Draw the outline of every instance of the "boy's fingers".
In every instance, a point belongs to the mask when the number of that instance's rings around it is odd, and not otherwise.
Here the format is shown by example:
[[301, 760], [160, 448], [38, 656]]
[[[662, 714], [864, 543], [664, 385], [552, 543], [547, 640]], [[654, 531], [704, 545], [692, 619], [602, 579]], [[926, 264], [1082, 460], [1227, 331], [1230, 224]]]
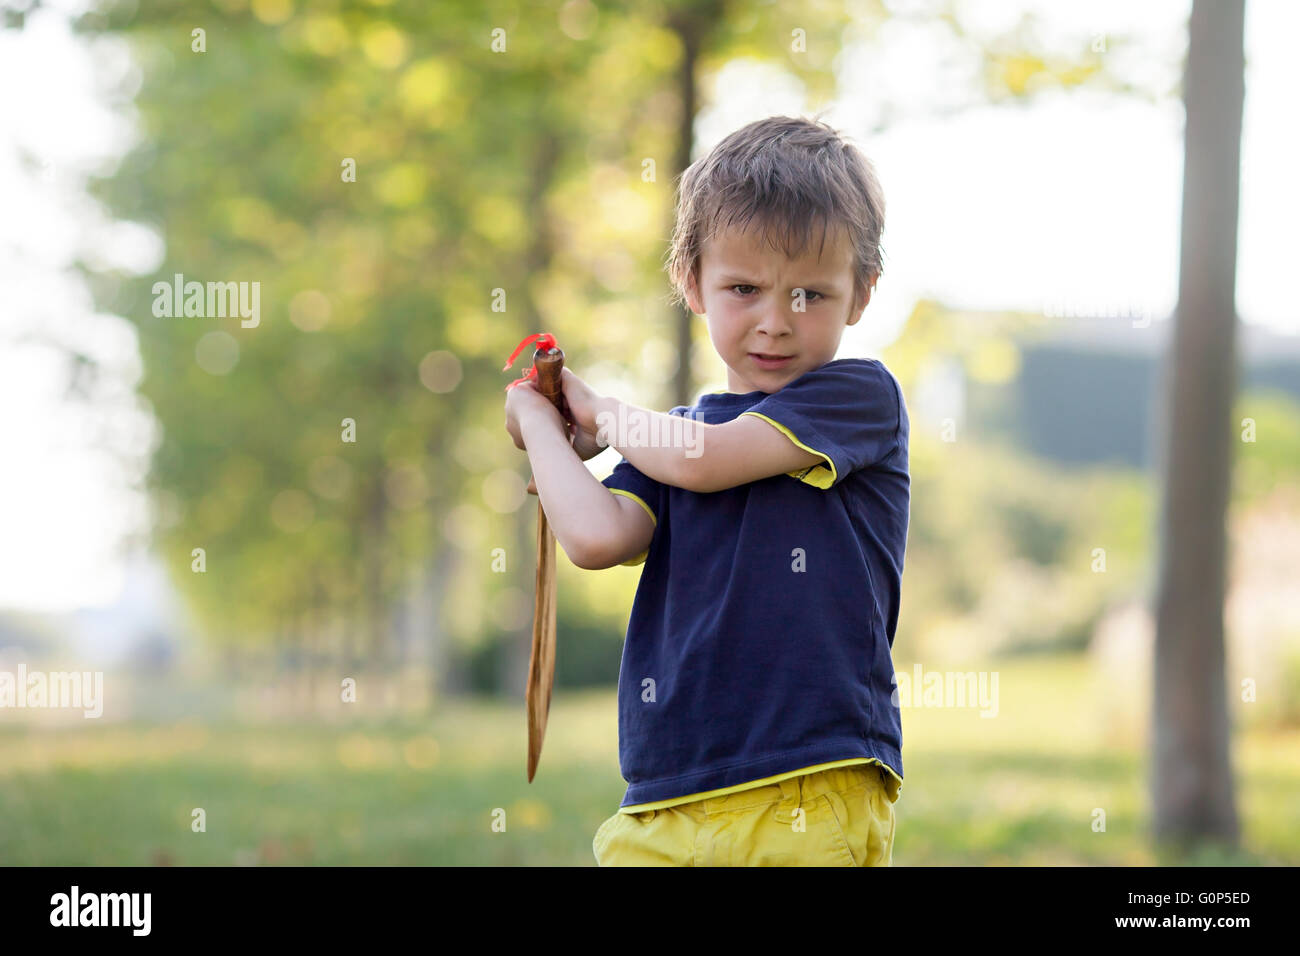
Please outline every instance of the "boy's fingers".
[[536, 487], [534, 478], [530, 476], [530, 479], [526, 488], [527, 493], [536, 495], [538, 493]]

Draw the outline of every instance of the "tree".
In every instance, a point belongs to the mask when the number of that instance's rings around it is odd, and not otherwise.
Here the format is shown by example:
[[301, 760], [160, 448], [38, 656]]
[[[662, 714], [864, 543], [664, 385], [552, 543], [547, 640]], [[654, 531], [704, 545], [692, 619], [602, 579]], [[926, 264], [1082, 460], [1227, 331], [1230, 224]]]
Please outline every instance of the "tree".
[[1244, 80], [1243, 32], [1244, 0], [1195, 0], [1191, 13], [1184, 90], [1186, 119], [1179, 290], [1165, 396], [1167, 425], [1160, 527], [1161, 555], [1157, 593], [1154, 674], [1153, 782], [1155, 838], [1182, 846], [1206, 839], [1234, 844], [1239, 836], [1229, 761], [1224, 628], [1226, 513], [1232, 456], [1230, 414], [1237, 380], [1234, 295], [1237, 237], [1240, 141]]

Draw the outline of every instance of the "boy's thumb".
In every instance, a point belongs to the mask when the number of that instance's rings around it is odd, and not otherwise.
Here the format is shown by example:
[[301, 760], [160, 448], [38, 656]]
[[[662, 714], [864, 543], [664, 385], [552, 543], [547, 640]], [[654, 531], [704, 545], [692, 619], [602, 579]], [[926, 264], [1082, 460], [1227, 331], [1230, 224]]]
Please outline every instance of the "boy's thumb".
[[534, 495], [538, 494], [534, 477], [530, 476], [528, 484], [526, 488], [526, 492]]

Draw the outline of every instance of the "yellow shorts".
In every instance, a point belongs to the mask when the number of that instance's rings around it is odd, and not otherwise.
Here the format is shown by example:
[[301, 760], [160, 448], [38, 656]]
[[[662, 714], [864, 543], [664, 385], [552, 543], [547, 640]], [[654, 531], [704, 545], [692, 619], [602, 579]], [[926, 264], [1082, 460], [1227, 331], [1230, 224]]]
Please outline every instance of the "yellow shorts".
[[632, 814], [617, 812], [600, 826], [593, 841], [593, 851], [599, 866], [891, 866], [899, 782], [883, 768], [870, 763], [824, 770], [735, 793]]

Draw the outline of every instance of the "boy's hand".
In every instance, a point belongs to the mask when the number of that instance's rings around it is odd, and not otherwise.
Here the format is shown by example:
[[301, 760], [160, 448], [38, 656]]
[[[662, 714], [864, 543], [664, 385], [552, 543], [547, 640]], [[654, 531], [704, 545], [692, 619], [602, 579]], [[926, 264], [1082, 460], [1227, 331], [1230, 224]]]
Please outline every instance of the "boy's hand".
[[569, 438], [569, 428], [559, 410], [542, 394], [533, 381], [525, 380], [510, 388], [506, 393], [506, 429], [518, 449], [526, 450], [522, 432], [524, 421], [538, 420], [551, 423]]
[[572, 435], [573, 446], [582, 461], [586, 461], [604, 451], [607, 446], [598, 444], [596, 440], [595, 431], [588, 431], [571, 423], [570, 428]]
[[575, 428], [574, 447], [583, 461], [593, 458], [609, 446], [597, 441], [598, 428], [596, 419], [605, 399], [593, 390], [566, 366], [562, 370], [561, 382], [569, 417]]
[[[563, 430], [579, 458], [586, 461], [604, 451], [607, 446], [596, 441], [595, 408], [600, 397], [566, 367], [562, 368], [562, 383], [565, 390], [565, 407], [568, 420], [540, 392], [532, 380], [523, 381], [506, 392], [506, 428], [517, 448], [526, 450], [522, 432], [522, 422], [530, 416], [537, 415], [554, 420]], [[578, 420], [569, 399], [570, 394], [574, 395], [590, 424], [585, 426]], [[530, 494], [538, 494], [534, 480], [531, 476], [525, 491]]]
[[[589, 433], [566, 421], [552, 403], [541, 394], [534, 381], [527, 380], [509, 389], [506, 394], [506, 428], [517, 448], [526, 451], [523, 435], [523, 422], [534, 416], [540, 416], [542, 421], [551, 420], [563, 431], [579, 456], [584, 461], [603, 451], [604, 447], [596, 443], [594, 433]], [[531, 476], [525, 491], [530, 494], [538, 494], [534, 480]]]
[[576, 423], [580, 431], [588, 434], [592, 445], [600, 449], [604, 446], [595, 446], [595, 436], [597, 429], [596, 417], [602, 397], [593, 390], [566, 366], [562, 370], [561, 383], [567, 406], [570, 412], [572, 420]]

